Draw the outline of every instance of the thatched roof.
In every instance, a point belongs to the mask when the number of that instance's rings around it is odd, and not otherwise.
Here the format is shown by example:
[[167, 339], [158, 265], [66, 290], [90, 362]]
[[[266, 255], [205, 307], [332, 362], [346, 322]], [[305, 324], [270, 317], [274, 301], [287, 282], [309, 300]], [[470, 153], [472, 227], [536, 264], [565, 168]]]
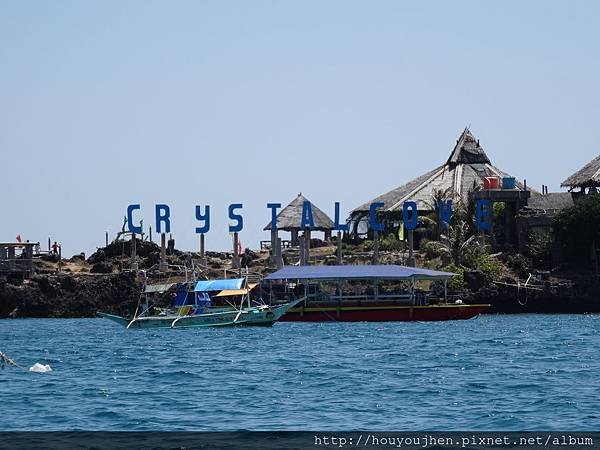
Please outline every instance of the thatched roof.
[[[277, 216], [277, 228], [286, 231], [290, 231], [293, 229], [301, 230], [302, 215], [304, 202], [308, 200], [300, 193], [291, 203], [281, 210], [281, 211]], [[333, 221], [321, 210], [309, 201], [311, 208], [313, 218], [314, 226], [313, 230], [323, 231], [328, 230], [332, 230], [334, 227]], [[264, 230], [271, 230], [271, 221], [264, 227]]]
[[[405, 201], [411, 200], [416, 202], [419, 209], [424, 210], [430, 209], [429, 203], [435, 191], [446, 191], [457, 200], [462, 198], [466, 199], [468, 192], [476, 185], [483, 185], [483, 177], [495, 176], [504, 177], [511, 176], [492, 165], [488, 157], [476, 138], [472, 134], [466, 127], [457, 141], [446, 163], [397, 188], [377, 197], [354, 209], [351, 213], [360, 213], [368, 211], [371, 204], [375, 202], [384, 202], [383, 211], [392, 211], [400, 209]], [[522, 188], [521, 183], [517, 182], [517, 187]]]
[[561, 192], [557, 193], [551, 193], [544, 195], [539, 195], [531, 196], [525, 209], [526, 211], [547, 212], [556, 212], [574, 205], [573, 193], [567, 192]]
[[560, 184], [563, 187], [568, 187], [572, 188], [577, 187], [585, 187], [600, 186], [600, 155], [587, 164], [581, 169], [570, 176]]

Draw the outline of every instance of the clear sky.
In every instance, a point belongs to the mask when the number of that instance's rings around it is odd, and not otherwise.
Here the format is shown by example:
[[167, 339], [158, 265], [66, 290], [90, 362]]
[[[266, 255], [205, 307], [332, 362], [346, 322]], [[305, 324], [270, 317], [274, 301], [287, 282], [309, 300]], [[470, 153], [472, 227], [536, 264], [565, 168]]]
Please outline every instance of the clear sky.
[[600, 153], [600, 57], [600, 2], [594, 1], [439, 1], [168, 1], [14, 1], [0, 1], [0, 110], [1, 200], [0, 241], [12, 241], [19, 232], [27, 240], [45, 242], [49, 236], [63, 243], [65, 256], [103, 246], [105, 231], [118, 232], [128, 203], [142, 203], [145, 226], [153, 222], [154, 203], [168, 203], [172, 210], [172, 229], [178, 248], [198, 250], [193, 205], [211, 204], [213, 219], [206, 246], [213, 249], [229, 248], [227, 205], [234, 202], [244, 203], [243, 245], [255, 248], [269, 234], [261, 230], [270, 218], [266, 202], [288, 203], [300, 191], [332, 217], [334, 201], [341, 201], [343, 213], [443, 163], [463, 128], [468, 124], [495, 165], [539, 189], [542, 183], [557, 191], [562, 180]]

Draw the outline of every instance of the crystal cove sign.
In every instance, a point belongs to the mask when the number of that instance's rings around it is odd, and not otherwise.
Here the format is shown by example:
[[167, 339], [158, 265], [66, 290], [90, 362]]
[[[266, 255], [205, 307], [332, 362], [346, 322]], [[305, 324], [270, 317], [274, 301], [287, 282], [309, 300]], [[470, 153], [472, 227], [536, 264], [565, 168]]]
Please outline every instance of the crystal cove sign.
[[[475, 219], [476, 227], [480, 230], [486, 231], [491, 229], [492, 221], [492, 202], [488, 199], [478, 199], [475, 203]], [[155, 230], [159, 233], [169, 233], [171, 228], [170, 212], [171, 208], [166, 204], [156, 204], [154, 208], [155, 214]], [[211, 209], [210, 205], [201, 206], [195, 204], [195, 219], [199, 222], [194, 231], [198, 234], [204, 234], [210, 232], [210, 217]], [[415, 230], [418, 225], [418, 215], [417, 204], [413, 201], [406, 201], [402, 208], [402, 215], [404, 227], [408, 230]], [[229, 225], [229, 232], [239, 232], [243, 230], [244, 223], [242, 213], [243, 203], [233, 203], [228, 206], [228, 218], [234, 222]], [[142, 227], [141, 222], [136, 222], [135, 218], [136, 212], [141, 210], [141, 204], [130, 204], [127, 208], [126, 218], [129, 231], [136, 234], [142, 234]], [[439, 219], [443, 226], [448, 227], [452, 214], [453, 205], [452, 200], [438, 202]], [[384, 227], [382, 223], [377, 220], [377, 211], [385, 206], [381, 201], [370, 204], [369, 213], [369, 225], [372, 230], [383, 231]], [[312, 209], [312, 204], [306, 200], [303, 204], [300, 228], [314, 229], [314, 223]], [[334, 202], [334, 229], [340, 231], [348, 231], [348, 224], [340, 222], [340, 202]], [[281, 207], [281, 203], [267, 203], [266, 207], [271, 213], [271, 228], [277, 230], [277, 212]]]

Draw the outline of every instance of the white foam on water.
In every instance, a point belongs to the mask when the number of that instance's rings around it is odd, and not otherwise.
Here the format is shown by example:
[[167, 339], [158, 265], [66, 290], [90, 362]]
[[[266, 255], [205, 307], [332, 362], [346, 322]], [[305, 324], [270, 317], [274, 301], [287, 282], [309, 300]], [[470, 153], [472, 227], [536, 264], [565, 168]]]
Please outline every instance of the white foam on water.
[[50, 372], [52, 371], [52, 367], [51, 369], [50, 365], [44, 365], [39, 363], [35, 363], [32, 367], [29, 368], [29, 371], [34, 372], [44, 373], [45, 372]]

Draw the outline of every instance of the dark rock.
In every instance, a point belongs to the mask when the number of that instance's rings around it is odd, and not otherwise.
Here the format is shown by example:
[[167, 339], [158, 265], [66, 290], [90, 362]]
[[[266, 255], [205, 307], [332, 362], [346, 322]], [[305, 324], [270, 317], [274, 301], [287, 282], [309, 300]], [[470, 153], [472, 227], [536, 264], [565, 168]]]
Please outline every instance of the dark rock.
[[107, 262], [98, 262], [94, 264], [90, 270], [90, 273], [94, 273], [105, 274], [112, 273], [113, 269], [113, 265]]
[[84, 261], [85, 261], [85, 253], [83, 252], [80, 253], [75, 255], [74, 254], [70, 260], [71, 262]]
[[485, 275], [482, 271], [478, 270], [473, 270], [469, 271], [464, 271], [464, 278], [465, 282], [470, 290], [474, 292], [479, 291], [485, 284]]

